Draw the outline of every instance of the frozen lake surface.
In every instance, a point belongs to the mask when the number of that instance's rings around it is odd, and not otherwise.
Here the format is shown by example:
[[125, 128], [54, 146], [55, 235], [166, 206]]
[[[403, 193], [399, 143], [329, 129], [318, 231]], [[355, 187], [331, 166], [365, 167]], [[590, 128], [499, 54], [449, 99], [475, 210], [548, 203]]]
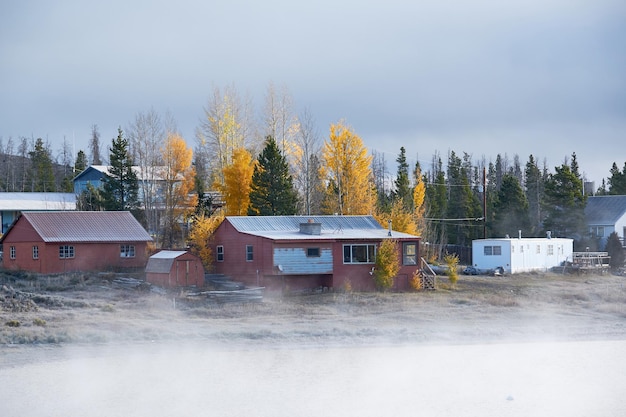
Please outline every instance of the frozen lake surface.
[[456, 345], [418, 345], [320, 348], [248, 346], [231, 349], [223, 345], [217, 347], [197, 342], [174, 344], [152, 344], [125, 346], [18, 347], [4, 349], [0, 372], [0, 416], [84, 416], [272, 416], [499, 416], [626, 416], [626, 341], [594, 341]]

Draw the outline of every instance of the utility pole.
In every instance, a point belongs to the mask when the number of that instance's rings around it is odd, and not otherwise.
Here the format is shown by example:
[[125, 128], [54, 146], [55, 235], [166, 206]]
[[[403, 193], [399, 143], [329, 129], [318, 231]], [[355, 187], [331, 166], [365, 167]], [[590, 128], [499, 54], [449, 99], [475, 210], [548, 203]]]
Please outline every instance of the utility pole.
[[486, 167], [483, 167], [483, 239], [487, 238], [486, 226], [487, 216], [486, 207], [487, 209], [486, 200], [487, 191], [486, 184]]

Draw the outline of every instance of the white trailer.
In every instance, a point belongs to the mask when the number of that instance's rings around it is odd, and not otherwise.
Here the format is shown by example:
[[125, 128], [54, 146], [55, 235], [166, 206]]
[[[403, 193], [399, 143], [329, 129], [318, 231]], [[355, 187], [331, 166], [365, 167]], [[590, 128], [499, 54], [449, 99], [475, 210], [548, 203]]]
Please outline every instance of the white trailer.
[[494, 270], [500, 266], [507, 273], [516, 273], [536, 271], [547, 271], [553, 267], [562, 265], [566, 261], [572, 262], [573, 250], [573, 239], [565, 238], [510, 238], [479, 239], [472, 242], [472, 254], [473, 266], [480, 270]]

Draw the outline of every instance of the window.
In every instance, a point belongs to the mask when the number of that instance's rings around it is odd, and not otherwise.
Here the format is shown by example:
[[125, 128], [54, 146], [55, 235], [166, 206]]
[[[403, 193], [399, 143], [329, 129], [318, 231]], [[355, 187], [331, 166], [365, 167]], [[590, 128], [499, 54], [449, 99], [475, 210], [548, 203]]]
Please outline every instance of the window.
[[547, 254], [550, 255], [554, 255], [554, 245], [548, 245], [547, 248]]
[[500, 256], [501, 254], [501, 246], [485, 246], [484, 249], [484, 255], [487, 256]]
[[68, 245], [62, 245], [60, 246], [59, 247], [59, 258], [63, 259], [74, 258], [75, 256], [74, 250], [74, 246]]
[[216, 253], [217, 261], [219, 262], [223, 262], [224, 260], [224, 249], [223, 245], [218, 245], [216, 248]]
[[307, 257], [320, 257], [320, 248], [316, 248], [307, 248]]
[[33, 259], [38, 259], [39, 257], [39, 255], [38, 246], [33, 246], [32, 249], [32, 255]]
[[344, 263], [375, 263], [376, 248], [376, 244], [356, 244], [354, 245], [343, 245], [344, 257]]
[[403, 242], [403, 265], [417, 265], [417, 244], [414, 242]]
[[134, 258], [135, 256], [135, 246], [133, 245], [121, 245], [120, 248], [120, 257], [125, 258]]
[[540, 254], [541, 252], [541, 247], [540, 245], [536, 245], [536, 254]]
[[590, 232], [592, 236], [592, 237], [596, 237], [599, 238], [604, 237], [605, 233], [604, 228], [604, 226], [591, 226], [590, 228]]
[[246, 261], [253, 261], [253, 246], [251, 245], [246, 245]]
[[10, 246], [10, 259], [16, 259], [16, 247], [14, 246]]

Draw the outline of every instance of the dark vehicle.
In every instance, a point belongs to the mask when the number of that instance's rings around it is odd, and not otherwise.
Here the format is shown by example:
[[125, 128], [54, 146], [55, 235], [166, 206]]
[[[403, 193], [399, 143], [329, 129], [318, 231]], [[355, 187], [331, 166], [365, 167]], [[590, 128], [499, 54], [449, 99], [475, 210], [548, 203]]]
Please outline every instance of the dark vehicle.
[[464, 275], [479, 275], [479, 270], [476, 268], [472, 266], [468, 266], [462, 271]]

